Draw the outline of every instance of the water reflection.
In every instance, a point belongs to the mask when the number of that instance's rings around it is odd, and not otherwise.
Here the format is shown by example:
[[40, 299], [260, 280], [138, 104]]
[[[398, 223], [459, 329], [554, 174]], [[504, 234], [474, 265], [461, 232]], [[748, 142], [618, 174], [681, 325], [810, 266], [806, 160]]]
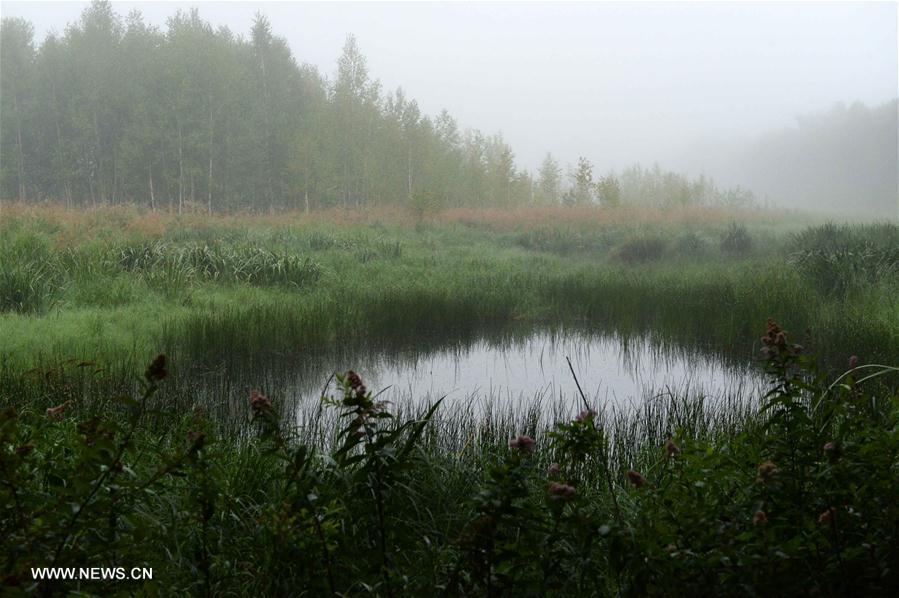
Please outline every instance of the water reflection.
[[[427, 403], [446, 395], [445, 405], [467, 405], [479, 399], [521, 404], [538, 398], [544, 402], [578, 401], [577, 387], [565, 358], [569, 357], [583, 389], [592, 405], [621, 406], [637, 404], [656, 392], [672, 392], [715, 397], [756, 392], [763, 380], [750, 360], [741, 361], [671, 346], [661, 347], [648, 337], [634, 338], [566, 331], [540, 331], [529, 335], [479, 340], [426, 352], [407, 349], [331, 357], [332, 371], [357, 370], [372, 390], [383, 390], [385, 399], [401, 402], [417, 401]], [[320, 378], [316, 380], [294, 379], [289, 397], [299, 405], [318, 398], [322, 390]]]
[[285, 416], [303, 427], [316, 411], [322, 392], [336, 394], [335, 384], [323, 386], [333, 373], [353, 369], [360, 373], [371, 390], [384, 392], [381, 397], [411, 411], [445, 396], [443, 412], [476, 414], [503, 410], [520, 414], [538, 410], [549, 419], [581, 410], [583, 404], [565, 358], [569, 358], [591, 406], [602, 409], [639, 407], [662, 393], [692, 398], [705, 397], [706, 404], [730, 397], [757, 397], [764, 379], [752, 358], [717, 354], [707, 350], [662, 344], [649, 336], [633, 337], [574, 330], [521, 330], [473, 339], [429, 336], [419, 342], [376, 346], [361, 342], [340, 344], [350, 349], [263, 356], [239, 367], [232, 363], [202, 367], [189, 373], [194, 397], [219, 415], [238, 424], [247, 420], [247, 397], [251, 388], [262, 390], [284, 407]]

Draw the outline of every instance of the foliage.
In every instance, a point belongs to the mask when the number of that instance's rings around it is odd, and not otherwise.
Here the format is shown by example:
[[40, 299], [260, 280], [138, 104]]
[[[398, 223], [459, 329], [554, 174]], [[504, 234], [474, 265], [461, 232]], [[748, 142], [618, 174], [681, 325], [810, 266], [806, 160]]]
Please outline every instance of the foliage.
[[623, 203], [663, 206], [706, 205], [717, 205], [735, 208], [746, 208], [754, 205], [756, 200], [752, 192], [739, 187], [724, 189], [718, 187], [710, 178], [703, 176], [693, 179], [677, 173], [664, 171], [656, 164], [650, 169], [635, 165], [626, 169], [618, 176], [613, 178]]
[[429, 192], [440, 205], [503, 204], [528, 200], [531, 192], [531, 177], [516, 166], [511, 149], [501, 136], [461, 131], [448, 113], [428, 117], [399, 89], [384, 94], [379, 82], [369, 77], [366, 61], [354, 37], [348, 35], [334, 75], [328, 78], [292, 54], [285, 39], [276, 35], [266, 17], [256, 16], [250, 36], [237, 36], [226, 28], [216, 29], [193, 9], [173, 14], [162, 31], [147, 24], [136, 10], [123, 19], [109, 1], [93, 0], [76, 23], [36, 44], [32, 24], [20, 19], [2, 19], [2, 83], [0, 119], [3, 161], [0, 171], [0, 197], [34, 201], [59, 200], [68, 206], [136, 204], [155, 210], [198, 211], [266, 211], [288, 208], [354, 207], [371, 203], [401, 205], [405, 198]]
[[747, 254], [751, 250], [753, 243], [752, 239], [744, 225], [734, 222], [726, 230], [721, 236], [720, 245], [722, 252], [734, 256], [739, 256]]
[[642, 236], [630, 239], [620, 245], [616, 250], [616, 254], [619, 260], [627, 264], [631, 264], [655, 261], [661, 258], [666, 249], [666, 244], [664, 240], [660, 238], [652, 236]]

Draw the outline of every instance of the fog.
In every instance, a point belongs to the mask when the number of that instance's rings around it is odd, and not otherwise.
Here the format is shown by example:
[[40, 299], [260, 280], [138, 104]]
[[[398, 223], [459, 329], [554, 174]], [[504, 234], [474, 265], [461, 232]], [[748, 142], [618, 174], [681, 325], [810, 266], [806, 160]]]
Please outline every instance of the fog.
[[[387, 91], [401, 87], [430, 116], [445, 108], [465, 127], [501, 132], [514, 151], [517, 165], [534, 173], [548, 151], [566, 166], [585, 155], [600, 173], [638, 163], [709, 176], [728, 184], [747, 186], [773, 201], [800, 207], [832, 207], [818, 195], [800, 192], [817, 172], [806, 168], [800, 180], [781, 183], [782, 173], [767, 178], [764, 160], [746, 164], [747, 155], [773, 155], [763, 147], [807, 115], [829, 113], [837, 104], [879, 107], [897, 97], [897, 5], [891, 3], [238, 3], [200, 2], [200, 17], [247, 37], [257, 11], [269, 17], [274, 34], [285, 38], [297, 61], [315, 65], [324, 75], [333, 75], [346, 34], [355, 34], [371, 74]], [[878, 122], [876, 141], [849, 127], [840, 134], [864, 136], [865, 154], [875, 161], [879, 198], [859, 198], [864, 210], [895, 215], [896, 131], [895, 103]], [[76, 21], [87, 3], [2, 3], [3, 17], [22, 17], [34, 23], [37, 44], [51, 31], [63, 33], [67, 24]], [[115, 2], [119, 15], [138, 9], [147, 22], [164, 29], [167, 16], [199, 3]], [[842, 162], [834, 152], [825, 152], [830, 158], [813, 161], [830, 172]], [[836, 134], [819, 143], [854, 146]], [[843, 202], [846, 191], [831, 200]]]

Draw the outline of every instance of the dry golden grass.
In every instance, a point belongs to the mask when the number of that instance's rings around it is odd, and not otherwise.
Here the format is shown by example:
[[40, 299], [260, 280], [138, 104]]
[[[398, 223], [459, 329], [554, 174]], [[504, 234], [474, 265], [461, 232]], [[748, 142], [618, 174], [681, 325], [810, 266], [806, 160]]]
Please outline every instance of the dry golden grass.
[[[413, 226], [417, 221], [415, 214], [401, 206], [335, 207], [306, 213], [295, 210], [267, 213], [242, 212], [210, 215], [200, 208], [179, 214], [173, 211], [153, 211], [133, 205], [91, 207], [72, 209], [56, 203], [30, 204], [19, 202], [3, 202], [0, 206], [0, 231], [10, 221], [39, 222], [42, 228], [52, 233], [59, 245], [71, 245], [102, 236], [112, 230], [127, 236], [150, 237], [158, 236], [175, 224], [196, 229], [242, 227], [275, 228], [290, 225], [325, 223], [340, 225], [362, 225], [376, 222], [398, 226]], [[446, 225], [459, 224], [499, 231], [535, 229], [561, 225], [574, 227], [637, 226], [663, 227], [690, 224], [717, 224], [735, 221], [764, 223], [782, 220], [786, 213], [772, 210], [690, 206], [669, 208], [639, 207], [604, 208], [597, 206], [527, 206], [510, 208], [454, 208], [432, 213], [424, 217], [425, 222]]]

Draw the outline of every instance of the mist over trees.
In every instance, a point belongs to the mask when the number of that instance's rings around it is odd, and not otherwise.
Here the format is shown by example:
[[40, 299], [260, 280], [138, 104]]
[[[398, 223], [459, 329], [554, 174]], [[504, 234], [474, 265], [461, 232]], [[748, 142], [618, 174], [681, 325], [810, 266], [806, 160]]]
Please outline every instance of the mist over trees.
[[2, 197], [29, 200], [56, 199], [74, 205], [134, 202], [152, 207], [181, 207], [190, 202], [211, 209], [310, 207], [403, 201], [425, 191], [449, 206], [472, 202], [508, 203], [515, 197], [530, 197], [530, 178], [515, 167], [512, 150], [500, 135], [486, 136], [477, 131], [463, 132], [447, 112], [430, 119], [400, 90], [385, 93], [370, 76], [355, 38], [348, 37], [333, 80], [296, 61], [283, 39], [274, 35], [265, 17], [257, 17], [248, 40], [223, 29], [215, 30], [193, 10], [171, 16], [164, 32], [145, 24], [137, 12], [121, 19], [107, 2], [95, 2], [85, 10], [79, 23], [35, 46], [31, 24], [21, 20], [2, 20]]
[[549, 153], [535, 176], [516, 165], [514, 151], [501, 135], [463, 129], [447, 111], [429, 117], [400, 89], [385, 92], [368, 71], [366, 61], [354, 37], [348, 36], [332, 78], [295, 59], [284, 39], [275, 35], [266, 17], [257, 15], [248, 39], [211, 26], [193, 10], [172, 15], [163, 31], [147, 24], [136, 11], [122, 18], [108, 2], [94, 1], [62, 35], [50, 35], [37, 46], [30, 22], [3, 18], [0, 103], [0, 198], [30, 201], [61, 201], [70, 206], [132, 203], [155, 209], [262, 210], [401, 204], [418, 208], [566, 203], [616, 206], [622, 203], [742, 205], [753, 201], [750, 192], [717, 189], [709, 179], [689, 180], [681, 175], [637, 167], [603, 176], [585, 156], [565, 170]]
[[[767, 133], [750, 142], [732, 148], [710, 147], [698, 151], [704, 171], [716, 173], [719, 178], [728, 182], [746, 185], [759, 195], [778, 205], [893, 217], [899, 216], [899, 157], [897, 153], [897, 115], [899, 111], [899, 101], [895, 100], [871, 108], [859, 102], [851, 105], [837, 104], [829, 111], [799, 117], [795, 126]], [[686, 160], [696, 160], [693, 155]]]

